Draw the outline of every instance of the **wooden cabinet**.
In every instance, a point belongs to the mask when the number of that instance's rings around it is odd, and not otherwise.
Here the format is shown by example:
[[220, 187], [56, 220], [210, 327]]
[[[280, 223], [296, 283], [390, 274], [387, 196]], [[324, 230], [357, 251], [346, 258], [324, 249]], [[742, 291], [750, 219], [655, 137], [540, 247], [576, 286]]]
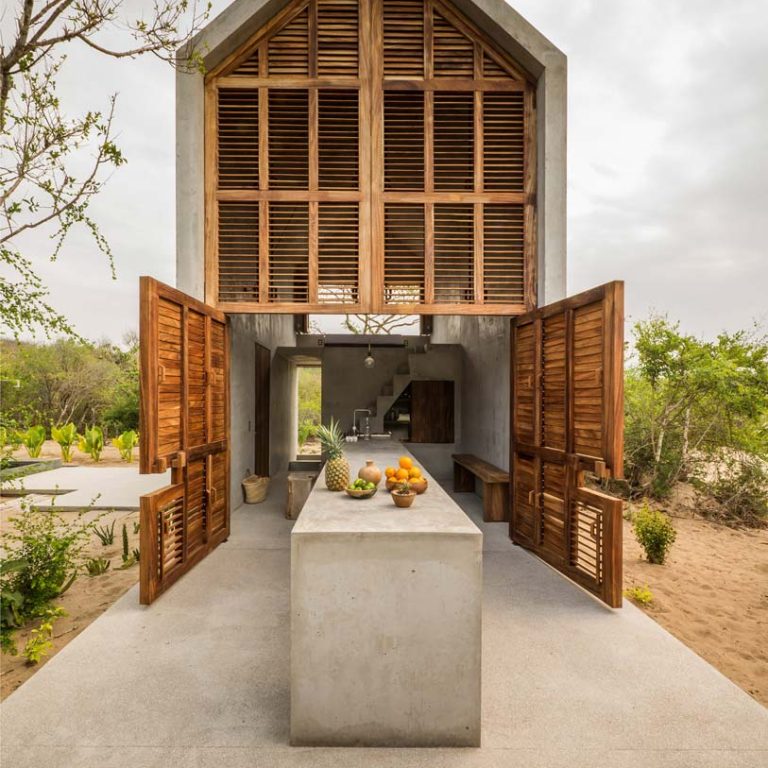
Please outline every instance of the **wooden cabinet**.
[[454, 443], [454, 381], [412, 381], [411, 385], [411, 441], [417, 443]]

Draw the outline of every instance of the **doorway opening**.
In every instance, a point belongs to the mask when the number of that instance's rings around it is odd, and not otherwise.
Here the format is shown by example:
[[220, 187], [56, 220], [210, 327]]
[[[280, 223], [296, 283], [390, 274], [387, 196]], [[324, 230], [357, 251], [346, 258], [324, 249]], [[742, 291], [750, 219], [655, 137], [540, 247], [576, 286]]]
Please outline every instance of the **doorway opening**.
[[322, 378], [322, 368], [318, 360], [318, 364], [297, 364], [297, 395], [296, 400], [297, 420], [297, 459], [319, 459], [321, 452], [320, 444], [316, 436], [317, 427], [321, 424]]

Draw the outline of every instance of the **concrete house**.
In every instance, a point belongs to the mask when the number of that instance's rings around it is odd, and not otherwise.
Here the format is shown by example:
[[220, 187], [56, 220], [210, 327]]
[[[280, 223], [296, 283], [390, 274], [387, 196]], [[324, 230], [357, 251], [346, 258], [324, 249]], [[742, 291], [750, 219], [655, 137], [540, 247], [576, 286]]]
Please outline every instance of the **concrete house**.
[[[237, 0], [204, 29], [194, 44], [204, 55], [206, 71], [177, 74], [177, 284], [174, 288], [141, 278], [142, 472], [172, 471], [172, 485], [142, 499], [142, 602], [149, 603], [229, 536], [230, 511], [242, 502], [240, 482], [247, 473], [278, 476], [296, 459], [296, 369], [304, 364], [322, 367], [322, 420], [339, 419], [345, 431], [365, 430], [353, 412], [366, 409], [371, 433], [400, 438], [433, 478], [454, 475], [455, 489], [483, 493], [487, 518], [509, 526], [510, 537], [613, 607], [621, 605], [621, 504], [587, 485], [587, 478], [622, 475], [623, 285], [615, 282], [576, 296], [566, 296], [566, 57], [503, 0]], [[308, 333], [313, 315], [420, 315], [419, 334], [364, 337]], [[402, 412], [410, 425], [401, 436], [391, 420]], [[308, 504], [332, 503], [326, 490]]]

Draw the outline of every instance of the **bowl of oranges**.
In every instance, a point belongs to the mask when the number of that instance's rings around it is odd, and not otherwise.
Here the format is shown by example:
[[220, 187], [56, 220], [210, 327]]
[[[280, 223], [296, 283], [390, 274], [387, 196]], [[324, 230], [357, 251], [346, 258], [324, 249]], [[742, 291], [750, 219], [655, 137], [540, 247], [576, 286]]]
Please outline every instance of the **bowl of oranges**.
[[401, 456], [398, 461], [398, 467], [389, 467], [385, 468], [386, 486], [390, 492], [406, 481], [409, 485], [410, 489], [414, 491], [418, 494], [424, 493], [427, 489], [428, 485], [426, 478], [424, 478], [420, 468], [414, 464], [412, 458], [407, 456]]

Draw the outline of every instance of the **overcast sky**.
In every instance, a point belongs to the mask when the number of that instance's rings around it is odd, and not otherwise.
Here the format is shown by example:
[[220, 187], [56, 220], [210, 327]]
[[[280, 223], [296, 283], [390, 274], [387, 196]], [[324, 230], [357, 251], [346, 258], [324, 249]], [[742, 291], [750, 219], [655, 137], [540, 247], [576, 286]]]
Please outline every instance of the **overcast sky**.
[[[634, 320], [655, 309], [681, 321], [685, 330], [708, 336], [768, 318], [768, 2], [756, 0], [520, 0], [513, 6], [569, 56], [569, 219], [568, 289], [571, 294], [617, 277], [627, 281], [627, 314]], [[67, 314], [85, 337], [119, 340], [124, 332], [138, 327], [138, 275], [149, 274], [172, 284], [175, 278], [174, 231], [174, 74], [168, 66], [152, 58], [133, 61], [108, 61], [73, 44], [60, 84], [63, 104], [72, 111], [101, 108], [116, 91], [119, 143], [129, 163], [115, 172], [92, 211], [115, 250], [118, 278], [112, 281], [106, 262], [84, 233], [73, 236], [56, 264], [44, 263], [51, 244], [39, 235], [25, 242], [25, 251], [37, 262], [51, 288], [52, 303]], [[227, 6], [229, 0], [213, 0], [215, 14]]]

